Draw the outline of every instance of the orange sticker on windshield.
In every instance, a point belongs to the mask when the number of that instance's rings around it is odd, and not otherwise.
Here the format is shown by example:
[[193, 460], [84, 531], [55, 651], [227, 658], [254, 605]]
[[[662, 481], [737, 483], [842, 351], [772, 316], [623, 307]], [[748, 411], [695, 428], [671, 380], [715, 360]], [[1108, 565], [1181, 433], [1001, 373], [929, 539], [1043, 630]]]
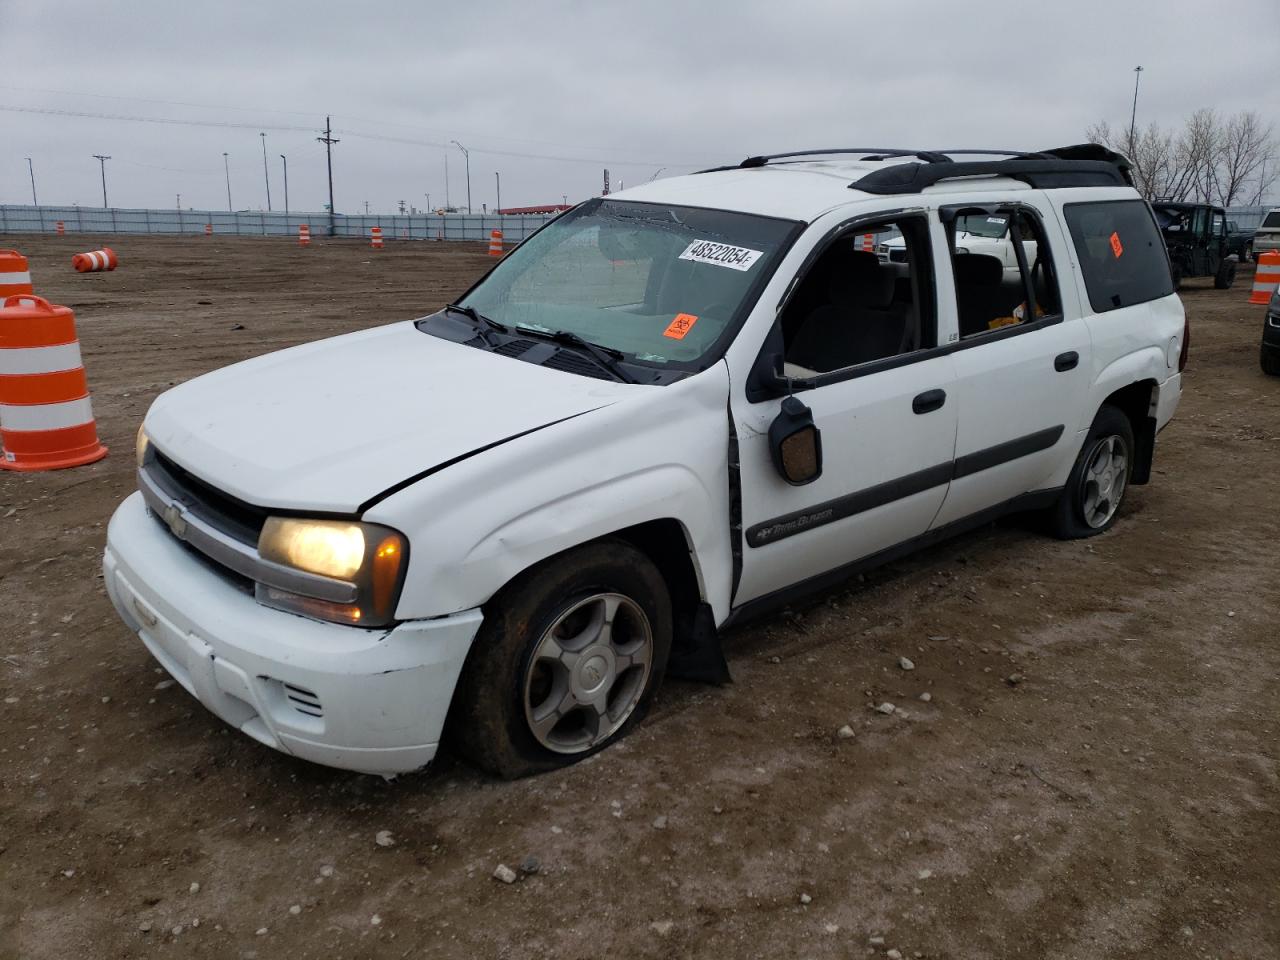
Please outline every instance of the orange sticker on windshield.
[[1109, 239], [1111, 248], [1115, 258], [1120, 258], [1123, 253], [1123, 248], [1117, 232], [1113, 232]]
[[664, 331], [663, 336], [671, 339], [682, 340], [691, 329], [698, 319], [698, 316], [682, 313], [677, 315]]

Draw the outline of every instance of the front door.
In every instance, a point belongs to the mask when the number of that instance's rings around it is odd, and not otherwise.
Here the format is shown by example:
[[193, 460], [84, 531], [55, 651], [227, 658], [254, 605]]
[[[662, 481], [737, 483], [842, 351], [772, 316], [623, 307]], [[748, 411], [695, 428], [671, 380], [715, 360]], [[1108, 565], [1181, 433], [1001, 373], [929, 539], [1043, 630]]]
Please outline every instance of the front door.
[[[735, 389], [731, 411], [738, 443], [741, 525], [739, 577], [733, 603], [737, 605], [800, 584], [925, 533], [947, 493], [957, 425], [957, 406], [951, 395], [954, 377], [951, 357], [937, 350], [937, 323], [929, 226], [923, 212], [855, 226], [831, 239], [811, 258], [779, 318], [776, 336], [794, 396], [808, 406], [821, 436], [822, 472], [815, 481], [795, 487], [780, 476], [771, 454], [769, 428], [782, 404], [781, 396], [751, 399], [743, 388]], [[883, 234], [899, 230], [907, 242], [905, 259], [880, 262], [863, 240], [867, 233]]]

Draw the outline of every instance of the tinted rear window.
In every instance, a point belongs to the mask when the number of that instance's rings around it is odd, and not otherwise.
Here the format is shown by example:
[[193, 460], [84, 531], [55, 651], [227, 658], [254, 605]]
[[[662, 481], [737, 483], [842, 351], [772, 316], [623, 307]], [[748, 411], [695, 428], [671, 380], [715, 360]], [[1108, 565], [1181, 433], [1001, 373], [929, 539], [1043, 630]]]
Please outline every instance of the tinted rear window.
[[1268, 213], [1261, 225], [1262, 227], [1273, 228], [1280, 227], [1280, 211], [1273, 211]]
[[1082, 269], [1091, 305], [1096, 314], [1161, 298], [1174, 292], [1163, 241], [1147, 205], [1140, 199], [1069, 204], [1064, 206], [1064, 213]]

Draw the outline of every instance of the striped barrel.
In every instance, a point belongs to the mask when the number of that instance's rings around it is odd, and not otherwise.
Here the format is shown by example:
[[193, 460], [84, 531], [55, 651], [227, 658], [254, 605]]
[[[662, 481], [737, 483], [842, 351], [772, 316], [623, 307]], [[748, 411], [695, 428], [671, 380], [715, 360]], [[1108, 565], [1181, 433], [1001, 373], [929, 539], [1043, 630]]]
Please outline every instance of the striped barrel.
[[213, 225], [210, 223], [206, 223], [204, 226], [204, 234], [207, 236], [213, 236]]
[[65, 235], [65, 222], [60, 220], [55, 222], [55, 228], [57, 236], [61, 236]]
[[1255, 277], [1250, 298], [1248, 302], [1252, 304], [1268, 304], [1272, 295], [1280, 286], [1280, 252], [1266, 252], [1257, 257]]
[[381, 227], [376, 226], [371, 228], [371, 247], [375, 249], [382, 249], [384, 244]]
[[98, 438], [71, 309], [54, 305], [37, 296], [10, 296], [0, 304], [0, 451], [0, 468], [18, 471], [36, 471], [72, 467], [94, 462], [106, 456], [107, 449]]
[[0, 301], [10, 296], [33, 294], [33, 289], [27, 259], [16, 251], [10, 250], [0, 250]]
[[119, 264], [115, 253], [109, 248], [103, 248], [98, 250], [85, 253], [76, 254], [72, 259], [72, 264], [76, 271], [83, 273], [88, 272], [111, 271], [115, 270]]
[[305, 247], [309, 246], [311, 241], [310, 228], [308, 224], [301, 224], [298, 228], [298, 241], [300, 246]]
[[495, 257], [501, 257], [503, 253], [503, 234], [501, 230], [495, 229], [491, 231], [488, 255]]

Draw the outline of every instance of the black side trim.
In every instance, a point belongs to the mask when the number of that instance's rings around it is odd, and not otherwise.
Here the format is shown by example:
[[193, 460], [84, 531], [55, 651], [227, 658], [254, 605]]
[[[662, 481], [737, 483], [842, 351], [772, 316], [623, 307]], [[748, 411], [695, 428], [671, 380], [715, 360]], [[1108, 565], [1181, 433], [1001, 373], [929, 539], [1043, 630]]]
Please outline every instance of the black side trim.
[[732, 563], [732, 578], [730, 596], [730, 603], [736, 594], [741, 579], [743, 564], [742, 529], [742, 501], [739, 446], [731, 405], [726, 409], [728, 422], [727, 473], [729, 501], [729, 529]]
[[1026, 494], [938, 528], [920, 536], [800, 582], [759, 597], [733, 609], [720, 627], [721, 631], [751, 621], [797, 601], [834, 588], [856, 574], [888, 563], [914, 552], [998, 519], [1006, 514], [1048, 507], [1061, 495], [1061, 487]]
[[[746, 540], [750, 547], [764, 546], [817, 527], [832, 523], [1002, 464], [1053, 447], [1065, 431], [1063, 424], [1019, 438], [871, 487], [754, 525], [747, 531]], [[736, 593], [737, 580], [735, 576], [734, 589]]]
[[526, 430], [477, 448], [415, 474], [395, 484], [361, 504], [356, 511], [357, 516], [361, 515], [376, 504], [426, 477], [479, 454], [520, 438], [586, 414], [601, 408], [593, 408], [582, 412]]
[[747, 543], [753, 547], [762, 546], [818, 526], [822, 526], [930, 489], [948, 483], [952, 478], [953, 462], [948, 462], [832, 500], [755, 525], [747, 531]]
[[953, 478], [958, 479], [1025, 456], [1050, 448], [1056, 444], [1066, 429], [1062, 424], [957, 458]]

